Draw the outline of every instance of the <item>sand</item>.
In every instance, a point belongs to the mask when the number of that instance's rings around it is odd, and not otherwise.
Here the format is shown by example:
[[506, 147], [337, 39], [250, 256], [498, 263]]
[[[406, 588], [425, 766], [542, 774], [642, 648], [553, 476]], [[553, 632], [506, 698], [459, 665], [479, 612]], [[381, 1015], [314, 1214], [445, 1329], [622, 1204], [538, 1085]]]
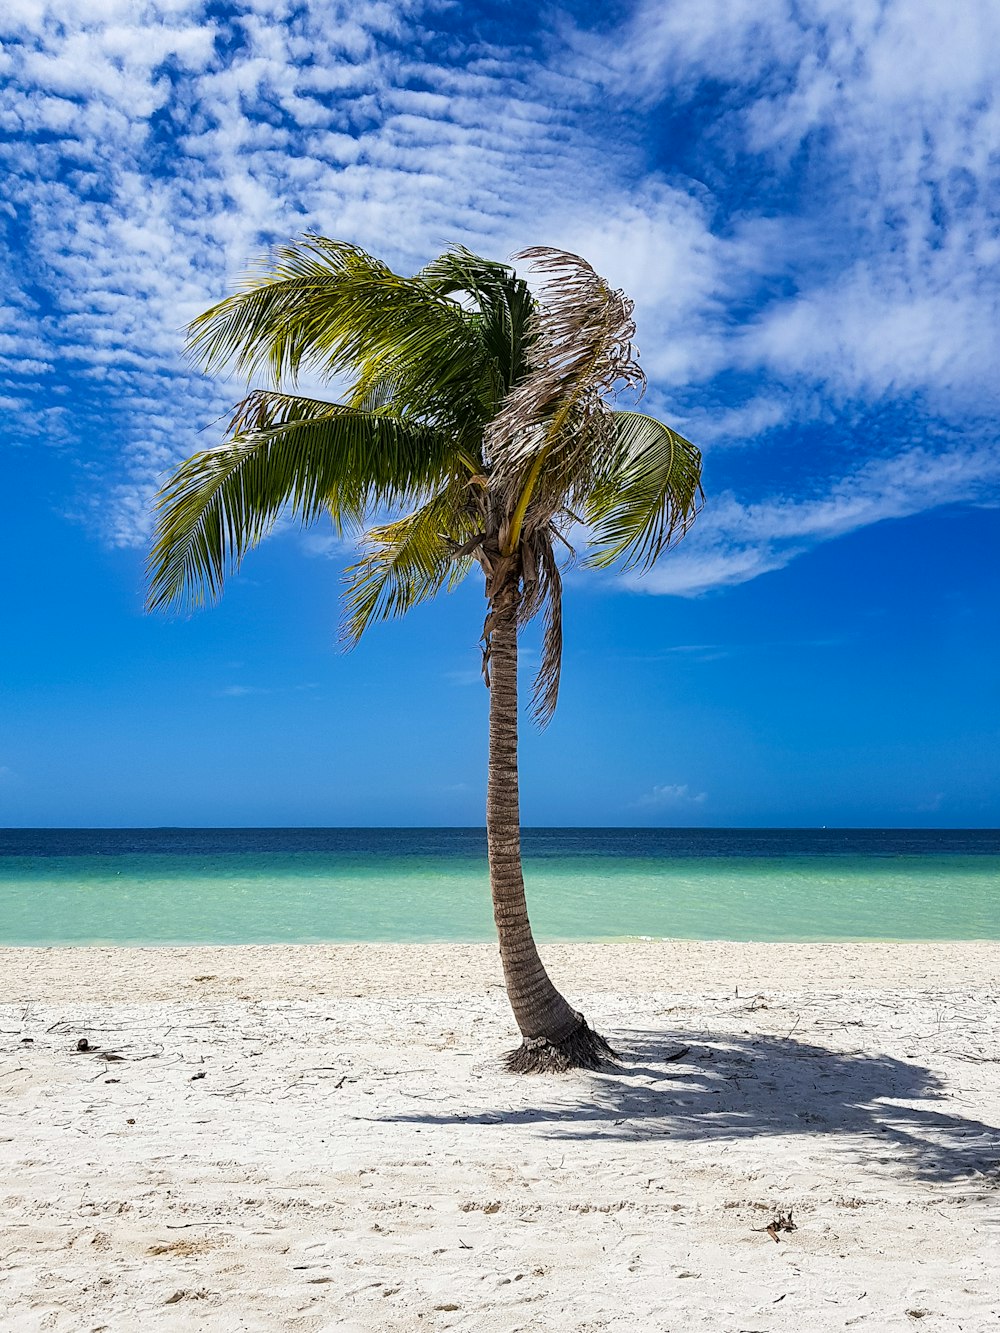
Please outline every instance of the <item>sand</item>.
[[238, 948], [0, 950], [0, 1330], [497, 1330], [675, 1330], [996, 1330], [1000, 1325], [1000, 946], [991, 943], [804, 945], [641, 942], [545, 946], [554, 977], [630, 1061], [618, 1072], [524, 1079], [502, 1073], [498, 1058], [514, 1037], [492, 946], [448, 944]]

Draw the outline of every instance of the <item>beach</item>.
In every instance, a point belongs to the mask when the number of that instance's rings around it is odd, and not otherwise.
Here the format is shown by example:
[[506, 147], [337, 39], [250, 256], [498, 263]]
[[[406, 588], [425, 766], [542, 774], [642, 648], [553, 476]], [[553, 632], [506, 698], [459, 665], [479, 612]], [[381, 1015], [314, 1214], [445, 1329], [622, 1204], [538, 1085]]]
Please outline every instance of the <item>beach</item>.
[[0, 954], [0, 1327], [21, 1330], [410, 1330], [415, 1329], [596, 1330], [995, 1329], [1000, 1318], [1000, 946], [995, 942], [816, 944], [632, 941], [542, 945], [553, 979], [625, 1057], [618, 1070], [533, 1079], [503, 1073], [500, 1056], [515, 1040], [494, 945], [449, 943], [149, 948], [8, 948]]

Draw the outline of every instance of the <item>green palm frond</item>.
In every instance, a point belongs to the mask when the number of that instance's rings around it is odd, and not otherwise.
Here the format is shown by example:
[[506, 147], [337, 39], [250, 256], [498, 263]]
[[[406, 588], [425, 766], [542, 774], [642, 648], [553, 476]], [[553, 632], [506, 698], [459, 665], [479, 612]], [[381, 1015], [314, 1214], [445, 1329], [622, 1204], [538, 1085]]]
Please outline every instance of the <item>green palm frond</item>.
[[344, 638], [354, 645], [371, 623], [402, 615], [413, 607], [436, 594], [443, 586], [456, 587], [475, 564], [472, 552], [484, 534], [478, 529], [479, 513], [467, 481], [450, 484], [420, 508], [398, 520], [371, 528], [364, 536], [365, 555], [346, 571]]
[[416, 275], [412, 282], [421, 284], [437, 298], [459, 306], [466, 320], [464, 356], [442, 359], [435, 343], [415, 347], [407, 342], [364, 366], [356, 382], [351, 400], [356, 406], [383, 392], [385, 383], [391, 382], [394, 404], [453, 431], [468, 442], [475, 437], [477, 455], [483, 430], [511, 387], [525, 371], [525, 355], [534, 303], [526, 283], [516, 277], [508, 265], [486, 261], [462, 247], [453, 247]]
[[[228, 427], [231, 440], [265, 437], [273, 440], [283, 436], [296, 441], [302, 450], [321, 452], [320, 467], [337, 469], [346, 477], [367, 479], [367, 492], [373, 503], [401, 505], [413, 497], [421, 499], [452, 475], [457, 452], [449, 436], [411, 417], [400, 418], [391, 397], [366, 409], [353, 404], [344, 405], [275, 390], [254, 390], [235, 407]], [[316, 516], [315, 512], [304, 516], [305, 522]]]
[[237, 570], [247, 550], [258, 544], [286, 508], [305, 525], [327, 510], [339, 527], [359, 525], [374, 506], [428, 494], [449, 474], [454, 451], [448, 438], [425, 426], [290, 395], [262, 391], [249, 395], [233, 417], [238, 432], [224, 446], [192, 456], [177, 471], [160, 495], [155, 543], [149, 561], [150, 609], [178, 601], [196, 605], [219, 596], [227, 572]]
[[684, 437], [653, 418], [633, 411], [614, 412], [615, 447], [604, 466], [599, 468], [592, 484], [573, 498], [583, 517], [593, 528], [587, 565], [604, 568], [622, 559], [624, 568], [637, 565], [647, 569], [670, 544], [680, 538], [692, 523], [702, 503], [700, 451]]
[[528, 286], [508, 264], [486, 261], [464, 247], [454, 246], [420, 271], [417, 277], [441, 295], [453, 296], [457, 293], [466, 293], [471, 298], [480, 317], [479, 328], [485, 350], [498, 375], [497, 404], [526, 373], [528, 350], [535, 336], [532, 327], [536, 304]]
[[277, 384], [286, 379], [294, 383], [304, 365], [327, 375], [359, 373], [367, 379], [418, 364], [456, 382], [480, 370], [479, 351], [469, 334], [472, 317], [458, 302], [442, 296], [420, 280], [401, 277], [359, 247], [311, 235], [277, 249], [244, 284], [244, 288], [206, 311], [188, 326], [188, 349], [208, 373], [230, 366], [247, 378], [267, 368]]

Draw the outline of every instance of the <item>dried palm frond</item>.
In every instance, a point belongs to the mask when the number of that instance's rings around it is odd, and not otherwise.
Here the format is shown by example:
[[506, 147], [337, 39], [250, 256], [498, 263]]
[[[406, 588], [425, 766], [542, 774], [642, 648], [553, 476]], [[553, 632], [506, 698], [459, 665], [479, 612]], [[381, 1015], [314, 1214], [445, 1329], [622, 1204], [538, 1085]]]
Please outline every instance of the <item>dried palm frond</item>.
[[532, 716], [541, 727], [550, 721], [556, 707], [561, 674], [562, 640], [562, 573], [555, 551], [556, 540], [565, 545], [571, 561], [575, 554], [554, 522], [547, 522], [543, 527], [531, 527], [522, 538], [520, 548], [521, 585], [519, 611], [519, 622], [522, 626], [542, 613], [543, 620], [541, 663], [534, 682], [532, 698]]
[[615, 434], [606, 396], [628, 386], [641, 392], [646, 380], [633, 352], [633, 303], [621, 290], [612, 288], [584, 259], [572, 253], [547, 247], [534, 247], [520, 252], [516, 258], [529, 260], [546, 281], [529, 327], [528, 372], [509, 394], [484, 433], [484, 455], [492, 466], [496, 485], [507, 493], [510, 513], [503, 530], [503, 545], [508, 551], [516, 545], [544, 465], [585, 456], [599, 456], [613, 446]]
[[539, 448], [550, 449], [567, 444], [564, 428], [572, 415], [582, 424], [608, 410], [603, 396], [627, 386], [642, 391], [646, 379], [635, 357], [632, 341], [635, 330], [632, 301], [620, 289], [615, 289], [580, 256], [550, 247], [531, 247], [514, 256], [528, 261], [545, 279], [536, 309], [530, 323], [529, 372], [509, 395], [487, 430], [487, 453], [501, 470], [534, 454]]

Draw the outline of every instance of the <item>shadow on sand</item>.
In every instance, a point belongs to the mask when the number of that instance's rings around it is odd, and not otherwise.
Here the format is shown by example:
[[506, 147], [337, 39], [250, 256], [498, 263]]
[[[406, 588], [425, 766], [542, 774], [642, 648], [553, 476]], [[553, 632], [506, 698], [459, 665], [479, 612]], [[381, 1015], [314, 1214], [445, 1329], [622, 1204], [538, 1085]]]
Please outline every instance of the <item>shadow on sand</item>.
[[[546, 1125], [552, 1137], [633, 1141], [668, 1136], [673, 1140], [731, 1140], [770, 1134], [827, 1135], [853, 1139], [870, 1163], [892, 1164], [930, 1181], [977, 1177], [984, 1188], [1000, 1186], [1000, 1129], [948, 1110], [949, 1094], [939, 1076], [923, 1066], [878, 1054], [837, 1052], [792, 1038], [754, 1035], [723, 1037], [646, 1031], [607, 1035], [624, 1060], [620, 1068], [574, 1079], [521, 1082], [530, 1103], [514, 1109], [391, 1116], [386, 1120], [423, 1125]], [[975, 1083], [977, 1065], [970, 1062], [968, 1083]], [[690, 1049], [678, 1059], [669, 1058], [686, 1045]]]

